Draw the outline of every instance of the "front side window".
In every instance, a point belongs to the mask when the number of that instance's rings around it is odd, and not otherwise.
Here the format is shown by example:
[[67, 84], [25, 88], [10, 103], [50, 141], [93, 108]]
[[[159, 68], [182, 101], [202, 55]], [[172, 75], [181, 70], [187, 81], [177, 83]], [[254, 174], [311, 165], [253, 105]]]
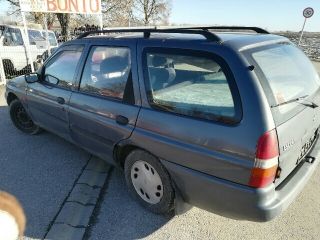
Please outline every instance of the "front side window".
[[23, 45], [23, 41], [22, 36], [20, 29], [10, 28], [9, 28], [5, 31], [4, 36], [4, 46], [19, 46]]
[[207, 57], [200, 54], [176, 53], [178, 54], [166, 53], [147, 52], [145, 56], [147, 68], [148, 82], [146, 82], [149, 101], [152, 106], [167, 111], [188, 116], [210, 120], [218, 120], [234, 119], [236, 115], [235, 105], [227, 77], [221, 65], [215, 60], [209, 56]]
[[51, 59], [45, 67], [45, 78], [44, 80], [52, 84], [57, 85], [61, 87], [67, 88], [71, 88], [74, 78], [77, 66], [79, 62], [82, 53], [82, 49], [80, 50], [67, 50], [59, 52], [56, 56]]
[[123, 100], [124, 94], [127, 84], [128, 79], [131, 77], [131, 66], [130, 49], [123, 47], [116, 47], [95, 46], [91, 50], [86, 63], [83, 74], [80, 86], [80, 91], [98, 95], [108, 97], [114, 98], [119, 100]]

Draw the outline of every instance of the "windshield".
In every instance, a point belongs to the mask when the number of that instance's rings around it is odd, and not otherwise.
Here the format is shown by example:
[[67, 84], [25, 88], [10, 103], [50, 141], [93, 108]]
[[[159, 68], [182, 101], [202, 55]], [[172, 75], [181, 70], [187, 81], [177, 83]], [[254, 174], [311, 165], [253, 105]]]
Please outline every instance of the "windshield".
[[29, 39], [29, 43], [32, 45], [35, 45], [37, 41], [42, 41], [44, 40], [43, 36], [42, 36], [40, 31], [34, 30], [28, 30]]
[[274, 45], [267, 47], [262, 47], [250, 50], [249, 51], [247, 56], [254, 66], [259, 77], [260, 82], [263, 88], [271, 108], [274, 119], [277, 124], [280, 124], [288, 120], [293, 117], [307, 106], [297, 99], [304, 99], [304, 102], [311, 102], [320, 86], [319, 76], [310, 60], [308, 58], [299, 48], [292, 44], [286, 43]]
[[286, 44], [282, 44], [275, 47], [251, 53], [253, 58], [263, 73], [271, 89], [276, 104], [280, 104], [287, 101], [304, 96], [313, 94], [318, 89], [320, 85], [319, 77], [311, 62], [300, 49], [292, 45]]
[[[51, 46], [56, 46], [57, 44], [57, 42], [55, 34], [52, 32], [48, 32], [49, 38], [50, 47]], [[44, 31], [42, 33], [44, 38], [46, 36], [46, 32]]]

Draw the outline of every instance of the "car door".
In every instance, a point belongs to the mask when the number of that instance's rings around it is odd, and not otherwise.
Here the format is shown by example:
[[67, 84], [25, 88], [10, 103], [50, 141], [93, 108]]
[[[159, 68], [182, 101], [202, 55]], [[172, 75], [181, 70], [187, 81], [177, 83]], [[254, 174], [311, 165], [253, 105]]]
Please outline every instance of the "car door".
[[69, 110], [70, 126], [72, 139], [90, 152], [104, 159], [109, 162], [113, 162], [113, 149], [116, 143], [123, 139], [129, 138], [135, 126], [140, 106], [137, 78], [135, 56], [136, 46], [134, 40], [127, 44], [122, 40], [118, 39], [117, 41], [108, 41], [108, 46], [104, 43], [91, 46], [84, 68], [79, 86], [79, 90], [72, 93]]
[[28, 104], [29, 111], [35, 123], [46, 129], [47, 129], [69, 140], [69, 133], [68, 110], [69, 102], [76, 74], [79, 68], [79, 64], [82, 54], [84, 46], [82, 45], [70, 45], [62, 48], [46, 63], [42, 70], [41, 79], [39, 82], [29, 84], [27, 92]]

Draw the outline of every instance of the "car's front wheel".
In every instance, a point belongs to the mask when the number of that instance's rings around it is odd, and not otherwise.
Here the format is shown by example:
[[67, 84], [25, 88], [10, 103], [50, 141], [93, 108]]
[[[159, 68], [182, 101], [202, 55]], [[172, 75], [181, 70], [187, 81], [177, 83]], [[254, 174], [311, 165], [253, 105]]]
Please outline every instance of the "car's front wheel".
[[174, 198], [175, 196], [170, 177], [167, 171], [157, 158], [150, 154], [144, 151], [140, 150], [135, 150], [127, 156], [125, 163], [125, 172], [126, 182], [130, 193], [137, 199], [140, 204], [149, 210], [157, 214], [167, 214], [172, 212], [174, 207]]
[[41, 131], [40, 127], [35, 124], [34, 123], [26, 111], [21, 102], [17, 99], [14, 99], [10, 104], [10, 109], [9, 107], [10, 115], [11, 119], [13, 123], [17, 128], [25, 133], [32, 135], [39, 133]]

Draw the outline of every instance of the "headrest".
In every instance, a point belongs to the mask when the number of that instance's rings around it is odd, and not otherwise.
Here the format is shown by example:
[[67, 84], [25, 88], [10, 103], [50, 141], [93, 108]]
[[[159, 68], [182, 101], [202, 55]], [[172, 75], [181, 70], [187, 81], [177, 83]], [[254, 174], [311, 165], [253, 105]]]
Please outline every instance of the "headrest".
[[128, 58], [119, 56], [115, 56], [113, 57], [107, 58], [101, 62], [100, 67], [100, 73], [103, 74], [117, 72], [122, 72], [128, 67], [129, 63], [129, 62]]
[[153, 67], [156, 67], [165, 66], [169, 64], [168, 58], [160, 56], [155, 55], [154, 57], [153, 55], [152, 62]]

